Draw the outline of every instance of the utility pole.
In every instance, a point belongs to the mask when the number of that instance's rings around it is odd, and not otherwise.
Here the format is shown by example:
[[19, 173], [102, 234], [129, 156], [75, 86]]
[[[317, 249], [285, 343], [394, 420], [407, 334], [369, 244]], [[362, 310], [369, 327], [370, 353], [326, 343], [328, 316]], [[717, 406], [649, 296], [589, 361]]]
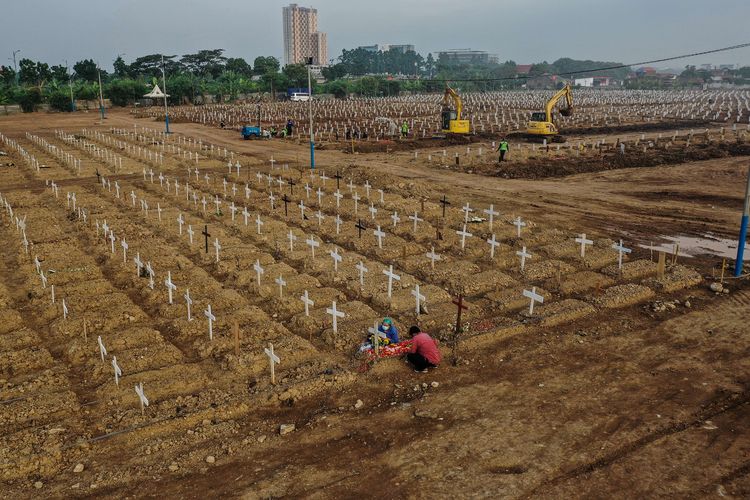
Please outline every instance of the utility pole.
[[97, 65], [98, 78], [99, 86], [100, 108], [100, 117], [101, 115], [100, 123], [104, 124], [103, 123], [105, 112], [104, 113], [103, 92], [101, 78], [101, 73], [98, 63]]
[[737, 277], [741, 276], [743, 270], [744, 248], [746, 243], [748, 228], [748, 224], [750, 217], [750, 170], [749, 168], [745, 196], [744, 207], [741, 222], [740, 233], [738, 243], [737, 256], [735, 264], [734, 276]]
[[315, 160], [314, 137], [313, 118], [312, 97], [311, 74], [311, 67], [313, 62], [313, 58], [311, 57], [307, 59], [308, 65], [308, 94], [309, 116], [310, 138], [310, 160], [311, 170], [315, 170]]
[[76, 111], [75, 103], [74, 99], [72, 83], [73, 76], [71, 71], [70, 70], [67, 59], [65, 61], [66, 65], [66, 69], [68, 73], [69, 79], [69, 89], [70, 93], [71, 107], [70, 111], [72, 112]]
[[15, 86], [18, 87], [19, 83], [19, 76], [16, 61], [16, 54], [20, 52], [21, 50], [19, 49], [12, 52], [13, 56], [13, 60], [15, 76]]
[[167, 101], [166, 74], [165, 70], [164, 55], [161, 56], [162, 62], [162, 66], [161, 70], [163, 75], [163, 90], [164, 96], [165, 118], [166, 134], [170, 133], [169, 129], [169, 125], [168, 106]]

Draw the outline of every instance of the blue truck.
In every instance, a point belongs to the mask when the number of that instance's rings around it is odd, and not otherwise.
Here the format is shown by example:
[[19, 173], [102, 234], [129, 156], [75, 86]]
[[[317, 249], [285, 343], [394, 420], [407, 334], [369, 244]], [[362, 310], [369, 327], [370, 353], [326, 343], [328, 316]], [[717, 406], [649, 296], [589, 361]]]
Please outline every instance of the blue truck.
[[259, 127], [253, 126], [244, 126], [241, 131], [242, 136], [244, 140], [263, 138], [264, 134], [263, 130]]

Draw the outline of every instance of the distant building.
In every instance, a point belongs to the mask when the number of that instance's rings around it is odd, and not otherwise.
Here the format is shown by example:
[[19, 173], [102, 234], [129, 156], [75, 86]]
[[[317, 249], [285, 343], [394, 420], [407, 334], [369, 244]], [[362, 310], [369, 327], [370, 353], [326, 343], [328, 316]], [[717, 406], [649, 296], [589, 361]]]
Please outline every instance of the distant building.
[[381, 46], [381, 51], [386, 52], [392, 50], [398, 51], [404, 54], [408, 52], [415, 52], [415, 46], [411, 44], [386, 44]]
[[619, 83], [616, 79], [606, 76], [595, 76], [593, 77], [588, 77], [575, 79], [573, 83], [575, 86], [584, 87], [606, 87], [616, 85]]
[[318, 17], [317, 9], [312, 8], [300, 7], [296, 4], [291, 4], [283, 9], [284, 65], [307, 63], [308, 58], [312, 57], [314, 65], [325, 66], [328, 61], [327, 38], [326, 33], [319, 32], [317, 27]]
[[437, 56], [436, 59], [455, 64], [482, 64], [497, 63], [498, 57], [485, 51], [481, 51], [468, 49], [453, 49], [451, 50], [436, 52]]
[[356, 47], [359, 49], [363, 50], [367, 52], [375, 53], [379, 51], [380, 50], [378, 45], [376, 44], [374, 45], [362, 46]]

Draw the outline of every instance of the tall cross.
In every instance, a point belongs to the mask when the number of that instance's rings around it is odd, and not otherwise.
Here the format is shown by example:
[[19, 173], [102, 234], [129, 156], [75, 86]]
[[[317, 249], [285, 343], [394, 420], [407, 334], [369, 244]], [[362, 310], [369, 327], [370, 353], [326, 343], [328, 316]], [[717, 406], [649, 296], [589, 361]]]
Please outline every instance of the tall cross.
[[431, 269], [435, 270], [434, 269], [436, 259], [437, 260], [441, 260], [441, 256], [435, 252], [434, 246], [432, 246], [430, 252], [426, 253], [426, 256], [430, 259], [431, 263]]
[[182, 228], [185, 222], [183, 218], [182, 214], [181, 212], [178, 216], [177, 220], [179, 227], [179, 234], [181, 237], [182, 233]]
[[516, 218], [512, 224], [516, 226], [517, 228], [517, 237], [520, 238], [521, 236], [521, 228], [526, 226], [527, 224], [526, 223], [522, 221], [521, 217], [520, 216]]
[[337, 169], [335, 176], [334, 174], [333, 178], [336, 179], [337, 187], [337, 192], [340, 187], [340, 181], [342, 178], [342, 177]]
[[297, 238], [296, 236], [290, 228], [288, 235], [288, 237], [290, 248], [290, 252], [294, 251], [294, 241], [298, 239]]
[[464, 297], [460, 293], [457, 298], [452, 301], [453, 304], [457, 306], [457, 317], [456, 321], [455, 330], [456, 335], [460, 334], [462, 331], [461, 323], [462, 319], [462, 310], [468, 310], [468, 306], [465, 305], [463, 301]]
[[527, 290], [523, 290], [523, 296], [530, 299], [529, 315], [533, 315], [533, 313], [535, 302], [544, 303], [544, 298], [540, 295], [536, 293], [536, 287], [532, 287], [531, 291]]
[[261, 228], [264, 224], [260, 217], [260, 216], [259, 212], [256, 217], [257, 234], [260, 235], [261, 233]]
[[188, 232], [190, 245], [194, 244], [193, 243], [194, 230], [192, 229], [192, 225], [188, 225], [187, 234]]
[[261, 276], [265, 273], [264, 269], [260, 264], [259, 259], [256, 259], [256, 261], [253, 267], [256, 273], [257, 284], [260, 289], [261, 286]]
[[270, 364], [271, 380], [272, 385], [276, 384], [275, 383], [275, 364], [280, 363], [280, 359], [274, 352], [273, 344], [269, 344], [269, 348], [265, 348], [264, 351], [266, 355], [269, 359]]
[[486, 240], [486, 241], [490, 246], [490, 259], [494, 259], [495, 250], [500, 244], [501, 243], [497, 241], [494, 233], [492, 233], [492, 237], [491, 238]]
[[423, 221], [423, 219], [419, 218], [417, 211], [415, 211], [413, 215], [409, 216], [408, 218], [413, 221], [413, 233], [415, 233], [416, 235], [417, 229], [417, 223]]
[[215, 259], [216, 263], [218, 263], [220, 259], [219, 257], [220, 253], [219, 252], [222, 248], [219, 242], [218, 238], [215, 238], [214, 245], [213, 245], [215, 249]]
[[250, 213], [247, 209], [247, 206], [244, 206], [242, 213], [244, 221], [244, 225], [247, 226], [248, 224], [248, 219], [250, 215]]
[[464, 228], [460, 231], [456, 231], [456, 232], [460, 237], [461, 235], [461, 250], [465, 250], [466, 237], [471, 237], [474, 235], [473, 234], [466, 231], [466, 224], [464, 224], [463, 227]]
[[288, 203], [291, 201], [285, 193], [282, 198], [282, 200], [284, 203], [285, 216], [288, 216]]
[[385, 274], [388, 278], [388, 286], [387, 290], [388, 298], [392, 298], [392, 288], [394, 279], [400, 281], [401, 277], [393, 272], [393, 265], [390, 265], [388, 270], [383, 270], [383, 274]]
[[211, 305], [209, 304], [208, 303], [207, 308], [204, 312], [204, 314], [208, 321], [209, 340], [213, 340], [213, 322], [216, 321], [216, 318], [212, 312]]
[[342, 257], [339, 252], [337, 247], [335, 247], [333, 251], [329, 251], [330, 256], [333, 260], [334, 266], [334, 272], [338, 272], [338, 263], [342, 261]]
[[364, 273], [369, 272], [368, 268], [364, 265], [362, 261], [358, 261], [360, 262], [354, 267], [359, 271], [359, 276], [360, 286], [364, 288]]
[[355, 228], [357, 228], [359, 232], [359, 237], [361, 240], [362, 235], [362, 231], [366, 229], [366, 226], [363, 225], [361, 220], [361, 218], [355, 226]]
[[593, 245], [593, 241], [586, 238], [586, 234], [582, 233], [579, 237], [575, 239], [575, 242], [580, 244], [581, 246], [581, 257], [584, 258], [585, 256], [586, 246], [589, 245]]
[[129, 247], [129, 246], [125, 239], [123, 237], [121, 240], [121, 245], [123, 252], [123, 263], [126, 264], [127, 262], [127, 251]]
[[293, 185], [294, 187], [297, 183], [290, 177], [288, 181], [287, 182], [290, 188], [290, 193], [288, 194], [292, 195], [294, 194], [293, 191]]
[[306, 289], [303, 294], [300, 298], [300, 300], [304, 303], [305, 315], [306, 317], [309, 316], [309, 307], [313, 305], [314, 305], [314, 301], [312, 301], [309, 297], [308, 291]]
[[393, 211], [395, 212], [391, 215], [391, 218], [393, 222], [393, 226], [394, 228], [396, 227], [398, 222], [400, 222], [401, 219], [400, 218], [398, 215], [397, 211]]
[[201, 234], [204, 235], [205, 239], [205, 253], [208, 253], [208, 238], [212, 235], [208, 232], [208, 228], [206, 224], [204, 227], [204, 229]]
[[494, 209], [494, 205], [491, 204], [488, 209], [484, 209], [483, 212], [484, 214], [488, 215], [489, 219], [489, 228], [491, 232], [493, 228], [494, 217], [500, 214], [496, 211]]
[[618, 251], [618, 269], [622, 269], [623, 259], [623, 255], [631, 253], [632, 251], [631, 249], [624, 247], [622, 239], [620, 239], [619, 244], [612, 244], [612, 248]]
[[311, 235], [309, 239], [306, 240], [306, 243], [310, 246], [311, 250], [312, 259], [314, 260], [315, 256], [315, 248], [321, 245], [320, 244], [317, 240], [316, 242], [314, 235]]
[[326, 309], [326, 313], [332, 316], [332, 325], [334, 334], [338, 332], [337, 327], [338, 318], [345, 318], [345, 313], [341, 311], [337, 310], [336, 301], [332, 301], [332, 307]]
[[177, 291], [177, 286], [172, 282], [171, 277], [171, 271], [169, 271], [168, 273], [168, 277], [164, 282], [168, 290], [168, 302], [170, 305], [173, 304], [173, 291]]
[[446, 207], [451, 204], [447, 199], [446, 195], [444, 195], [442, 199], [441, 201], [440, 199], [440, 203], [442, 206], [442, 217], [445, 218]]
[[287, 283], [280, 274], [275, 280], [275, 282], [279, 287], [279, 298], [283, 298], [283, 287], [287, 285]]
[[376, 215], [378, 211], [376, 207], [371, 203], [369, 209], [368, 209], [371, 214], [371, 217], [374, 221]]
[[191, 298], [189, 293], [189, 289], [185, 289], [187, 290], [183, 296], [186, 302], [187, 312], [187, 319], [188, 321], [192, 321], [191, 312], [191, 306], [193, 302], [192, 298]]
[[522, 250], [515, 253], [521, 258], [521, 272], [523, 272], [525, 268], [525, 262], [527, 258], [531, 258], [532, 256], [531, 254], [527, 252], [526, 247], [527, 246], [523, 246]]
[[465, 223], [467, 223], [468, 222], [469, 214], [474, 211], [470, 206], [468, 201], [464, 207], [462, 207], [462, 210], [465, 214]]
[[378, 245], [379, 249], [382, 249], [382, 238], [385, 237], [385, 232], [381, 231], [381, 228], [378, 224], [377, 228], [373, 233], [378, 240]]
[[354, 202], [354, 214], [357, 215], [358, 211], [358, 203], [361, 198], [359, 196], [357, 192], [356, 192], [352, 195], [352, 199]]
[[417, 316], [421, 315], [420, 314], [420, 310], [421, 302], [425, 300], [425, 296], [420, 293], [420, 288], [419, 284], [415, 284], [415, 288], [411, 291], [411, 293], [415, 298], [416, 305], [415, 306], [415, 311]]

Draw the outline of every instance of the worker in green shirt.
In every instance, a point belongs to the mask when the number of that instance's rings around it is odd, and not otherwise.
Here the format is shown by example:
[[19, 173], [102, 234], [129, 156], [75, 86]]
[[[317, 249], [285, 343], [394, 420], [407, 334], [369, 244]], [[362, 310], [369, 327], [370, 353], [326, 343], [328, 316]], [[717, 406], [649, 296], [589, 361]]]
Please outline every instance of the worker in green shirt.
[[500, 154], [499, 158], [499, 162], [501, 162], [505, 161], [505, 156], [506, 154], [509, 150], [509, 146], [508, 142], [504, 139], [502, 139], [499, 145], [497, 150]]
[[401, 134], [402, 138], [407, 138], [409, 131], [409, 127], [406, 121], [404, 121], [401, 127]]

